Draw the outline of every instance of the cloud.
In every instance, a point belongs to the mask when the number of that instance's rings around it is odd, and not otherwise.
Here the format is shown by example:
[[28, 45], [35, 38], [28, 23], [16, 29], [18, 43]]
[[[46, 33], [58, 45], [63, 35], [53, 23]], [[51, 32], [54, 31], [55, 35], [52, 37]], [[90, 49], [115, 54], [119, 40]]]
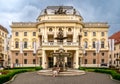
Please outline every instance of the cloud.
[[[10, 31], [9, 23], [13, 21], [14, 22], [24, 21], [27, 22], [32, 21], [36, 21], [37, 16], [40, 14], [41, 10], [42, 10], [48, 6], [63, 5], [73, 6], [74, 8], [78, 10], [84, 19], [85, 22], [108, 22], [110, 24], [110, 28], [109, 35], [113, 34], [113, 33], [118, 31], [119, 30], [120, 22], [119, 24], [120, 18], [120, 10], [119, 12], [120, 7], [119, 2], [120, 4], [120, 0], [108, 0], [110, 1], [104, 0], [6, 0], [0, 0], [0, 24], [6, 27]], [[110, 32], [111, 31], [113, 32]]]

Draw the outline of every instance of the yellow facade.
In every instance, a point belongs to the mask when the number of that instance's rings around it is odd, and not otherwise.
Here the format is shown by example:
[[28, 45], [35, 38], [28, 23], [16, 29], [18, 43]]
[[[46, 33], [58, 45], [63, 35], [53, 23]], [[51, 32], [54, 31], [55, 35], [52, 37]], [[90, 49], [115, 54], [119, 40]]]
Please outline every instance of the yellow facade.
[[[58, 36], [57, 35], [60, 29], [64, 30], [63, 31], [63, 35], [68, 37], [68, 39], [64, 40], [63, 44], [63, 48], [64, 48], [66, 52], [70, 52], [72, 53], [72, 57], [65, 57], [66, 61], [66, 62], [70, 68], [77, 68], [80, 66], [86, 66], [95, 67], [100, 66], [101, 63], [105, 63], [108, 64], [108, 45], [107, 41], [108, 35], [108, 29], [109, 27], [107, 23], [101, 22], [84, 22], [82, 17], [77, 10], [76, 10], [71, 6], [49, 6], [45, 9], [44, 9], [38, 17], [36, 22], [13, 22], [11, 26], [12, 30], [11, 47], [12, 64], [16, 66], [37, 66], [41, 65], [44, 68], [48, 68], [53, 66], [56, 62], [56, 58], [51, 56], [50, 53], [52, 52], [56, 52], [60, 47], [60, 46], [57, 41], [57, 40], [53, 39]], [[101, 41], [102, 44], [101, 45], [100, 53], [95, 55], [92, 54], [94, 54], [96, 49], [94, 48], [93, 47], [93, 42], [99, 41], [97, 40]], [[27, 47], [23, 49], [23, 54], [20, 53], [20, 42], [27, 42]], [[37, 42], [37, 51], [36, 55], [33, 55], [33, 43], [34, 41]], [[85, 49], [86, 53], [84, 57], [84, 53], [83, 55], [84, 44], [86, 41], [87, 45], [87, 48]], [[25, 35], [25, 32], [27, 32], [27, 35]], [[27, 54], [27, 55], [25, 54], [26, 52]], [[34, 33], [35, 35], [32, 34]], [[94, 59], [94, 64], [93, 62]], [[18, 43], [18, 47], [17, 45]]]

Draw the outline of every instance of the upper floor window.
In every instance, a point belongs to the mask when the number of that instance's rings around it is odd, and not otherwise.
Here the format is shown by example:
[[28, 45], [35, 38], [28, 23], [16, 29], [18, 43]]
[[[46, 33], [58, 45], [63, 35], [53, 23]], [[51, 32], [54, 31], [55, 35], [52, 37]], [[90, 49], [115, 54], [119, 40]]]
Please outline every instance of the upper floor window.
[[101, 32], [101, 36], [104, 36], [106, 34], [103, 32]]
[[88, 42], [86, 40], [84, 46], [86, 48], [88, 48]]
[[15, 53], [16, 56], [18, 56], [18, 53]]
[[24, 53], [24, 56], [27, 56], [27, 53]]
[[24, 44], [24, 48], [27, 48], [27, 42], [25, 40]]
[[17, 32], [15, 32], [15, 36], [19, 36], [19, 33]]
[[84, 36], [87, 36], [87, 32], [84, 32]]
[[96, 32], [93, 32], [93, 36], [96, 36]]
[[24, 32], [24, 36], [27, 36], [27, 32]]
[[49, 28], [49, 32], [52, 32], [52, 28]]
[[95, 41], [93, 41], [92, 46], [94, 49], [95, 47]]
[[104, 41], [102, 41], [101, 44], [101, 48], [104, 48]]
[[104, 55], [104, 53], [100, 53], [102, 54], [103, 57]]
[[96, 53], [94, 51], [93, 56], [96, 56]]
[[68, 28], [68, 31], [71, 32], [73, 30], [70, 28]]
[[33, 36], [36, 36], [36, 32], [33, 32]]
[[19, 42], [17, 40], [15, 43], [15, 48], [19, 48]]

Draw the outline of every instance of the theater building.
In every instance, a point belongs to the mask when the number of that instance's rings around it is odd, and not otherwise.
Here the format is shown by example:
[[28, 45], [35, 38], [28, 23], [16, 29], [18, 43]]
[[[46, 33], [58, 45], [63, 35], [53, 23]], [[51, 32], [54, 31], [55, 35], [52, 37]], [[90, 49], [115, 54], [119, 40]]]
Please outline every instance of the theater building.
[[[107, 44], [108, 36], [108, 31], [109, 27], [107, 23], [105, 22], [84, 22], [83, 18], [80, 14], [74, 7], [70, 6], [49, 6], [47, 7], [41, 11], [40, 15], [37, 17], [36, 22], [12, 22], [12, 26], [11, 24], [10, 26], [12, 30], [11, 47], [11, 53], [12, 59], [11, 63], [15, 66], [41, 66], [44, 68], [49, 68], [54, 66], [56, 62], [56, 58], [49, 54], [52, 52], [56, 52], [60, 47], [57, 40], [53, 38], [55, 38], [60, 30], [63, 30], [63, 33], [64, 37], [69, 37], [63, 41], [63, 47], [65, 51], [65, 52], [69, 52], [73, 55], [69, 57], [65, 57], [65, 60], [67, 64], [70, 68], [78, 68], [79, 66], [94, 67], [100, 66], [102, 64], [107, 64], [109, 63], [108, 58], [108, 42]], [[96, 54], [96, 50], [95, 46], [97, 41], [101, 42], [100, 47], [101, 45], [100, 52]], [[34, 55], [33, 53], [34, 47], [34, 42], [36, 42], [37, 46], [37, 51]], [[22, 42], [24, 46], [23, 49], [23, 53], [20, 53], [20, 42]]]

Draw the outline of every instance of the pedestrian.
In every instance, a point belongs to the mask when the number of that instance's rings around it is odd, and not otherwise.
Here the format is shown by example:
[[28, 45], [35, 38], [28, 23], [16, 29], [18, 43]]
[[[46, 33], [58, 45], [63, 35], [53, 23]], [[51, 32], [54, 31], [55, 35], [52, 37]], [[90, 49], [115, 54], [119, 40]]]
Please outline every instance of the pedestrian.
[[59, 71], [59, 67], [53, 67], [52, 72], [53, 70], [53, 77], [56, 77], [58, 75]]

